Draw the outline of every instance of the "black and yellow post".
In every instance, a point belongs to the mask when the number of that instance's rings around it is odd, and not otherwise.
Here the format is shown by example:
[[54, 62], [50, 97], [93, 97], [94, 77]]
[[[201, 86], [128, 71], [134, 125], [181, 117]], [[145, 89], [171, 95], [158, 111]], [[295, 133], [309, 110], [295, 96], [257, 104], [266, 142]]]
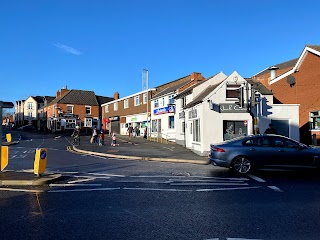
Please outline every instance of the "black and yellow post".
[[48, 152], [47, 148], [39, 148], [41, 149], [36, 149], [35, 159], [34, 164], [34, 175], [35, 173], [38, 177], [39, 176], [45, 172], [47, 161]]
[[9, 153], [8, 149], [8, 146], [1, 146], [1, 153], [2, 151], [1, 158], [1, 171], [3, 171], [6, 167], [8, 164], [8, 156], [9, 158], [8, 153]]
[[9, 134], [6, 134], [6, 139], [9, 144], [12, 140], [12, 136], [11, 133], [7, 133]]

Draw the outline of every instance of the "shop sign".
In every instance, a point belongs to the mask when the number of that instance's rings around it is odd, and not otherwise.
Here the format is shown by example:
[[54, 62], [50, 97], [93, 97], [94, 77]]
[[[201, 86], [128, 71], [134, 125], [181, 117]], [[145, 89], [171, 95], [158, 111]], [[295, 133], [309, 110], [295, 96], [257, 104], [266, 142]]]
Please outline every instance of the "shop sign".
[[239, 105], [235, 104], [219, 104], [220, 109], [220, 113], [246, 113], [247, 111], [247, 109], [245, 108], [241, 108]]
[[179, 119], [181, 119], [185, 118], [185, 112], [183, 111], [184, 112], [180, 112], [179, 115]]
[[112, 116], [114, 117], [109, 117], [109, 120], [112, 121], [119, 121], [120, 117], [119, 119], [119, 116]]
[[132, 122], [136, 122], [137, 121], [137, 117], [131, 117], [130, 121]]
[[156, 115], [164, 114], [169, 113], [174, 113], [175, 111], [175, 106], [166, 106], [168, 107], [158, 108], [159, 109], [154, 109], [153, 114]]

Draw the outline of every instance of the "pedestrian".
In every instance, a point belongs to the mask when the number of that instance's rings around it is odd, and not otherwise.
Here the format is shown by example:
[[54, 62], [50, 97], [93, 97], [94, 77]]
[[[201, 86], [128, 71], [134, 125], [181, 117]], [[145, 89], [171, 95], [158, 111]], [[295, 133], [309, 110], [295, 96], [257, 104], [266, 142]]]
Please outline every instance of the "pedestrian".
[[119, 144], [117, 144], [116, 138], [116, 134], [117, 133], [113, 132], [112, 137], [112, 141], [111, 146], [119, 146]]
[[138, 135], [138, 130], [139, 130], [137, 126], [136, 125], [133, 131], [133, 137], [139, 136]]
[[133, 127], [131, 125], [131, 123], [130, 123], [128, 128], [127, 131], [129, 138], [129, 140], [131, 140], [133, 132]]
[[99, 146], [100, 146], [104, 145], [104, 130], [102, 129], [100, 130], [99, 141]]
[[270, 123], [268, 128], [266, 129], [264, 133], [267, 134], [277, 134], [277, 132], [275, 128], [274, 129], [271, 123]]
[[147, 131], [147, 125], [144, 130], [144, 138], [147, 139], [147, 133], [148, 129]]
[[96, 141], [98, 141], [97, 137], [98, 138], [97, 128], [95, 126], [94, 128], [92, 136], [93, 138], [93, 143], [95, 144], [99, 143]]

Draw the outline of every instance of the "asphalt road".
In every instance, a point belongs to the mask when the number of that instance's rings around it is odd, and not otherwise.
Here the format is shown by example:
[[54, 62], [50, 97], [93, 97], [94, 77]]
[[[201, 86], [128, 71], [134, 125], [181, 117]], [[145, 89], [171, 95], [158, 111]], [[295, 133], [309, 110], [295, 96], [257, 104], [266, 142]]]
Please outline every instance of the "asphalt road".
[[45, 147], [49, 148], [47, 172], [63, 173], [64, 178], [54, 184], [37, 187], [0, 187], [0, 223], [1, 239], [156, 239], [273, 239], [319, 239], [320, 192], [319, 188], [320, 180], [319, 171], [260, 171], [250, 175], [241, 176], [233, 174], [226, 169], [215, 167], [211, 165], [203, 165], [111, 159], [78, 154], [67, 151], [68, 138], [63, 137], [55, 139], [55, 135], [45, 135], [33, 133], [23, 133], [20, 143], [10, 147], [8, 170], [27, 171], [33, 168], [34, 152], [36, 147]]

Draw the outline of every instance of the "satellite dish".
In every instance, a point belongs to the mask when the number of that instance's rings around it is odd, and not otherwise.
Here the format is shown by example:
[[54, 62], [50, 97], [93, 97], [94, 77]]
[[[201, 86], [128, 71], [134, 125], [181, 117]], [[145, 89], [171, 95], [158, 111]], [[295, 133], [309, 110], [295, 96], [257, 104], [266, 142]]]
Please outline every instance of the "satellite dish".
[[287, 83], [291, 84], [289, 85], [294, 85], [296, 82], [296, 80], [294, 76], [292, 75], [291, 75], [287, 77]]

